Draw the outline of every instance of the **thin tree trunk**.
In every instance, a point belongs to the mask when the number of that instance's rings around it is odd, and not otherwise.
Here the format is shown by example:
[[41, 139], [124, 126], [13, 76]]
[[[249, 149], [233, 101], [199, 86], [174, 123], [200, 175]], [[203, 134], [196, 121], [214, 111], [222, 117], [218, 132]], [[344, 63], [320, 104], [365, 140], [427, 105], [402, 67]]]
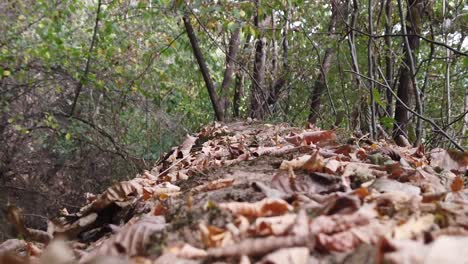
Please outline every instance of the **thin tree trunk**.
[[[415, 79], [415, 63], [413, 55], [413, 51], [419, 47], [419, 38], [417, 34], [421, 33], [419, 28], [421, 20], [421, 7], [420, 0], [409, 0], [407, 10], [407, 20], [417, 22], [415, 23], [411, 23], [411, 26], [406, 24], [403, 12], [402, 1], [398, 0], [399, 13], [402, 26], [403, 35], [405, 50], [404, 48], [405, 60], [401, 70], [397, 94], [401, 99], [404, 104], [408, 105], [410, 101], [410, 93], [412, 90], [416, 103], [416, 111], [420, 116], [422, 112], [422, 107], [416, 80]], [[406, 136], [407, 132], [407, 127], [409, 119], [409, 111], [398, 101], [395, 108], [395, 122], [393, 137], [398, 143], [400, 140], [400, 136]], [[415, 144], [419, 144], [422, 136], [422, 126], [420, 118], [417, 118], [416, 131], [416, 139]]]
[[266, 39], [261, 37], [256, 43], [255, 55], [253, 76], [252, 83], [251, 100], [251, 104], [250, 117], [259, 119], [263, 119], [265, 115], [264, 105], [266, 105], [265, 98], [266, 97], [264, 89], [265, 72], [266, 54], [265, 49]]
[[[376, 111], [374, 95], [373, 91], [374, 85], [372, 81], [369, 81], [370, 104], [370, 112], [371, 120], [369, 127], [369, 131], [372, 139], [375, 139], [376, 131], [376, 124], [375, 115]], [[372, 45], [372, 39], [373, 38], [369, 37], [368, 42], [368, 72], [370, 79], [374, 79], [374, 72], [373, 65], [374, 65]], [[369, 30], [369, 34], [372, 35], [373, 33], [373, 0], [368, 0], [368, 16]]]
[[244, 80], [244, 74], [240, 71], [236, 73], [235, 88], [234, 92], [233, 105], [233, 117], [235, 118], [239, 118], [240, 116], [240, 111], [239, 113], [240, 105], [240, 101], [244, 94], [244, 88], [243, 90]]
[[240, 26], [236, 29], [235, 29], [230, 38], [228, 52], [226, 56], [226, 63], [223, 80], [220, 89], [220, 95], [221, 105], [223, 108], [224, 116], [226, 119], [227, 109], [228, 109], [227, 90], [232, 80], [233, 72], [234, 74], [235, 63], [239, 49], [240, 33]]
[[220, 104], [218, 97], [216, 93], [214, 84], [213, 83], [204, 58], [199, 46], [198, 41], [193, 28], [190, 22], [190, 18], [186, 14], [183, 18], [184, 23], [191, 45], [193, 52], [198, 64], [207, 88], [208, 92], [215, 114], [217, 121], [224, 121], [224, 117], [223, 110]]
[[[265, 105], [268, 108], [267, 100], [267, 96], [264, 89], [265, 73], [266, 53], [266, 38], [261, 37], [256, 41], [255, 48], [255, 54], [251, 93], [250, 112], [250, 117], [259, 119], [263, 119], [266, 113]], [[259, 1], [257, 0], [256, 3], [257, 9], [257, 13], [254, 20], [254, 23], [257, 28], [260, 28], [259, 6]]]
[[[330, 70], [333, 53], [333, 48], [330, 47], [326, 49], [323, 59], [320, 66], [320, 72], [315, 81], [311, 96], [310, 113], [307, 121], [311, 124], [316, 124], [320, 111], [321, 100], [321, 96], [324, 90], [326, 90], [326, 76]], [[328, 31], [331, 38], [334, 32], [337, 20], [337, 6], [335, 6], [335, 2], [332, 2], [332, 11]]]
[[[353, 11], [351, 17], [351, 21], [349, 22], [350, 28], [348, 36], [348, 43], [350, 50], [352, 63], [352, 67], [355, 72], [360, 73], [359, 66], [357, 59], [357, 54], [355, 44], [355, 34], [354, 29], [356, 25], [357, 18], [359, 9], [358, 2], [357, 0], [353, 0]], [[362, 87], [362, 83], [361, 78], [359, 75], [355, 75], [357, 87], [359, 88]]]
[[[240, 108], [241, 98], [245, 95], [244, 88], [245, 75], [241, 68], [241, 66], [238, 66], [238, 69], [236, 73], [235, 87], [233, 99], [233, 115], [236, 119], [240, 117]], [[246, 40], [243, 49], [244, 52], [248, 49], [250, 45], [251, 36], [249, 33], [246, 37]], [[244, 62], [239, 62], [242, 63]]]
[[[393, 69], [394, 60], [394, 56], [392, 50], [392, 41], [389, 35], [392, 34], [393, 22], [392, 15], [393, 13], [392, 2], [391, 0], [387, 0], [385, 6], [385, 15], [386, 19], [385, 30], [385, 34], [387, 35], [384, 40], [386, 48], [385, 63], [386, 67], [385, 68], [386, 79], [387, 79], [390, 87], [393, 87], [393, 81], [394, 77], [393, 75], [394, 67]], [[393, 97], [390, 91], [386, 90], [387, 105], [386, 108], [387, 113], [389, 116], [393, 116]]]
[[[283, 38], [282, 43], [282, 68], [281, 72], [277, 71], [278, 66], [274, 66], [278, 64], [278, 53], [277, 48], [274, 47], [273, 71], [275, 79], [272, 85], [269, 98], [267, 103], [275, 109], [274, 105], [275, 106], [279, 98], [280, 93], [284, 86], [285, 86], [289, 70], [288, 59], [289, 46], [288, 42], [289, 20], [289, 7], [287, 7], [285, 13], [285, 22], [283, 27], [282, 38]], [[276, 41], [274, 41], [274, 46], [276, 46]]]
[[[445, 76], [445, 85], [446, 95], [445, 93], [446, 99], [446, 122], [448, 125], [451, 121], [451, 99], [450, 78], [450, 50], [446, 48], [446, 55]], [[448, 44], [448, 39], [446, 20], [446, 12], [447, 4], [446, 0], [443, 0], [443, 15], [442, 32], [445, 44]]]

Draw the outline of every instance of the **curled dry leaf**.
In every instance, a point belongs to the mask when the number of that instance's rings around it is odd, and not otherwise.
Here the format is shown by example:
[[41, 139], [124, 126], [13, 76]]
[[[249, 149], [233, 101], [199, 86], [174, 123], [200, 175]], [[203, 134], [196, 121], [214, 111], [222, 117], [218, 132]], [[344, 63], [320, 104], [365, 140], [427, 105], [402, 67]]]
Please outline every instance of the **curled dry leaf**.
[[200, 236], [201, 234], [201, 239], [205, 247], [218, 247], [227, 245], [232, 242], [232, 234], [227, 230], [210, 225], [206, 225], [203, 221], [199, 224]]
[[284, 138], [286, 141], [294, 145], [299, 146], [304, 144], [307, 145], [321, 143], [326, 143], [337, 140], [336, 139], [336, 135], [334, 131], [330, 130], [325, 130], [321, 131], [313, 131], [305, 132], [299, 135], [293, 134]]
[[207, 252], [205, 250], [197, 248], [189, 244], [186, 243], [182, 245], [184, 246], [178, 247], [173, 247], [169, 248], [169, 252], [174, 253], [177, 257], [184, 258], [194, 259], [203, 258], [207, 256]]
[[425, 245], [415, 241], [407, 240], [393, 240], [389, 241], [389, 248], [393, 248], [393, 252], [389, 252], [384, 255], [384, 261], [387, 263], [401, 263], [424, 264], [456, 263], [465, 263], [468, 258], [468, 252], [465, 248], [468, 243], [468, 237], [448, 236], [440, 237], [430, 244]]
[[296, 247], [307, 247], [311, 249], [315, 246], [314, 238], [308, 235], [303, 235], [301, 236], [285, 236], [279, 237], [273, 236], [262, 238], [246, 239], [240, 242], [233, 245], [228, 246], [219, 248], [212, 248], [208, 249], [208, 256], [215, 257], [231, 257], [244, 255], [251, 256], [260, 256], [264, 254], [281, 248]]
[[463, 173], [468, 170], [468, 151], [462, 152], [454, 150], [445, 150], [440, 148], [436, 148], [431, 150], [430, 154], [431, 160], [431, 166], [435, 168], [437, 167], [448, 170], [455, 171]]
[[296, 214], [286, 214], [286, 215], [271, 217], [261, 217], [256, 219], [254, 224], [250, 229], [250, 233], [256, 235], [264, 236], [273, 235], [283, 235], [287, 233], [293, 226], [296, 220]]
[[192, 189], [192, 192], [196, 193], [199, 192], [204, 192], [211, 191], [228, 187], [233, 185], [233, 184], [235, 180], [233, 179], [220, 179], [201, 185], [200, 185]]
[[72, 249], [68, 246], [64, 240], [59, 239], [55, 239], [47, 246], [40, 258], [40, 263], [43, 264], [49, 263], [60, 264], [66, 264], [73, 263], [75, 259]]
[[464, 186], [464, 181], [462, 177], [458, 176], [452, 181], [451, 185], [450, 183], [450, 188], [452, 192], [458, 192], [462, 190], [463, 190]]
[[145, 250], [148, 244], [151, 240], [151, 236], [156, 232], [162, 231], [165, 227], [165, 219], [161, 216], [144, 216], [138, 221], [121, 229], [117, 234], [113, 235], [103, 243], [83, 257], [80, 261], [80, 263], [85, 263], [90, 260], [99, 255], [116, 256], [123, 254], [130, 256], [145, 254]]
[[378, 178], [371, 184], [370, 189], [374, 189], [380, 192], [394, 192], [398, 191], [400, 192], [404, 192], [410, 195], [419, 195], [421, 192], [420, 188], [412, 185], [408, 183], [402, 183], [395, 180], [388, 179], [384, 178]]
[[276, 251], [265, 256], [259, 263], [264, 264], [305, 264], [309, 263], [309, 249], [306, 247], [295, 247], [293, 248], [286, 248], [280, 249]]
[[292, 206], [285, 201], [280, 199], [265, 198], [261, 201], [254, 203], [241, 202], [237, 202], [223, 203], [219, 204], [219, 208], [227, 210], [234, 214], [238, 215], [242, 215], [248, 217], [254, 217], [269, 216], [282, 215], [287, 212], [292, 210]]
[[434, 215], [430, 214], [420, 217], [413, 217], [403, 224], [396, 227], [393, 232], [393, 238], [398, 239], [410, 239], [417, 236], [422, 234], [425, 231], [427, 231], [433, 226], [435, 219]]
[[16, 239], [8, 239], [0, 244], [0, 255], [10, 252], [12, 252], [22, 250], [26, 248], [27, 244], [24, 240]]
[[99, 195], [93, 202], [82, 208], [81, 207], [80, 214], [82, 215], [86, 215], [92, 212], [98, 212], [112, 204], [118, 202], [124, 202], [131, 198], [129, 196], [136, 197], [143, 194], [143, 189], [141, 185], [135, 181], [124, 181], [116, 184], [109, 188], [103, 193]]

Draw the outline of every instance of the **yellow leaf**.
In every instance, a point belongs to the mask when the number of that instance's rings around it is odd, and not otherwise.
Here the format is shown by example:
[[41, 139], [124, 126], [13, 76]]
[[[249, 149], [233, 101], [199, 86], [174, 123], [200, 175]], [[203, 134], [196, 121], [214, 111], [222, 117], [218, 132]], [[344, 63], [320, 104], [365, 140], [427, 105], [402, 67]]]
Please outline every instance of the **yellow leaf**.
[[66, 133], [65, 138], [67, 139], [65, 140], [70, 140], [71, 138], [71, 134], [70, 133]]
[[4, 76], [6, 77], [10, 76], [11, 72], [7, 70], [6, 69], [3, 73]]

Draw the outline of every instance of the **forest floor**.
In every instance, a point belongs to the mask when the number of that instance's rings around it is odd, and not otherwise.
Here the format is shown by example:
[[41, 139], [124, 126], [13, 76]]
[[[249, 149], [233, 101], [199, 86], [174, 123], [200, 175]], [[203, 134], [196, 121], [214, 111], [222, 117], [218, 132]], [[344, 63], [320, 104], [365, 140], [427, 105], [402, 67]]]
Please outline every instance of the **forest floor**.
[[64, 208], [60, 216], [50, 220], [47, 231], [26, 228], [22, 221], [21, 209], [9, 207], [9, 218], [24, 239], [10, 239], [0, 245], [0, 263], [265, 263], [466, 263], [468, 259], [468, 189], [465, 182], [468, 165], [468, 153], [436, 148], [427, 152], [422, 148], [399, 147], [384, 140], [374, 142], [364, 137], [357, 138], [339, 131], [295, 128], [280, 124], [273, 125], [254, 122], [238, 122], [225, 125], [216, 123], [187, 138], [180, 146], [175, 147], [151, 169], [130, 180], [117, 183], [98, 195], [86, 193], [88, 203], [77, 212], [70, 213]]

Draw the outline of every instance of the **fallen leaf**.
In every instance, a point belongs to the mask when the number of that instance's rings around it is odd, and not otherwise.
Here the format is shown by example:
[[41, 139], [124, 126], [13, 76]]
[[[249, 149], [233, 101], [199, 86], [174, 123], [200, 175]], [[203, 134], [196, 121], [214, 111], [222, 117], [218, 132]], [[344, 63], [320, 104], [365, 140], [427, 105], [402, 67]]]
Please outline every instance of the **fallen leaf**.
[[296, 214], [286, 214], [286, 215], [270, 217], [261, 217], [256, 219], [254, 224], [250, 229], [250, 233], [253, 234], [262, 236], [275, 235], [283, 235], [287, 233], [296, 221]]
[[208, 225], [203, 222], [202, 221], [199, 225], [200, 235], [201, 233], [201, 239], [205, 247], [218, 247], [227, 245], [232, 242], [232, 236], [230, 232], [224, 229], [216, 227], [217, 226]]
[[261, 201], [255, 203], [241, 202], [237, 202], [223, 203], [219, 204], [219, 208], [227, 210], [234, 214], [239, 215], [243, 215], [247, 217], [255, 217], [268, 216], [281, 215], [287, 212], [292, 210], [292, 206], [283, 200], [279, 199], [266, 198]]
[[463, 190], [464, 186], [464, 181], [462, 177], [461, 176], [457, 176], [452, 182], [450, 185], [450, 188], [452, 192], [458, 192], [462, 190]]
[[194, 247], [192, 245], [185, 243], [183, 246], [179, 247], [173, 247], [169, 248], [169, 252], [174, 253], [177, 257], [193, 259], [203, 258], [207, 256], [207, 252], [205, 250]]
[[199, 192], [204, 192], [211, 191], [228, 187], [233, 185], [233, 184], [235, 180], [233, 179], [221, 179], [213, 181], [202, 185], [200, 185], [192, 189], [192, 192], [196, 193]]
[[292, 248], [286, 248], [280, 249], [276, 251], [265, 256], [259, 263], [266, 264], [305, 264], [309, 263], [309, 249], [306, 247], [294, 247]]
[[468, 152], [462, 152], [454, 150], [445, 150], [440, 148], [436, 148], [431, 150], [430, 154], [431, 160], [431, 166], [435, 168], [437, 167], [443, 170], [443, 169], [465, 173], [468, 169]]
[[434, 223], [435, 219], [434, 215], [430, 214], [420, 217], [413, 217], [401, 225], [396, 227], [393, 232], [393, 238], [398, 239], [410, 239], [414, 237], [423, 234], [421, 233], [430, 229]]

